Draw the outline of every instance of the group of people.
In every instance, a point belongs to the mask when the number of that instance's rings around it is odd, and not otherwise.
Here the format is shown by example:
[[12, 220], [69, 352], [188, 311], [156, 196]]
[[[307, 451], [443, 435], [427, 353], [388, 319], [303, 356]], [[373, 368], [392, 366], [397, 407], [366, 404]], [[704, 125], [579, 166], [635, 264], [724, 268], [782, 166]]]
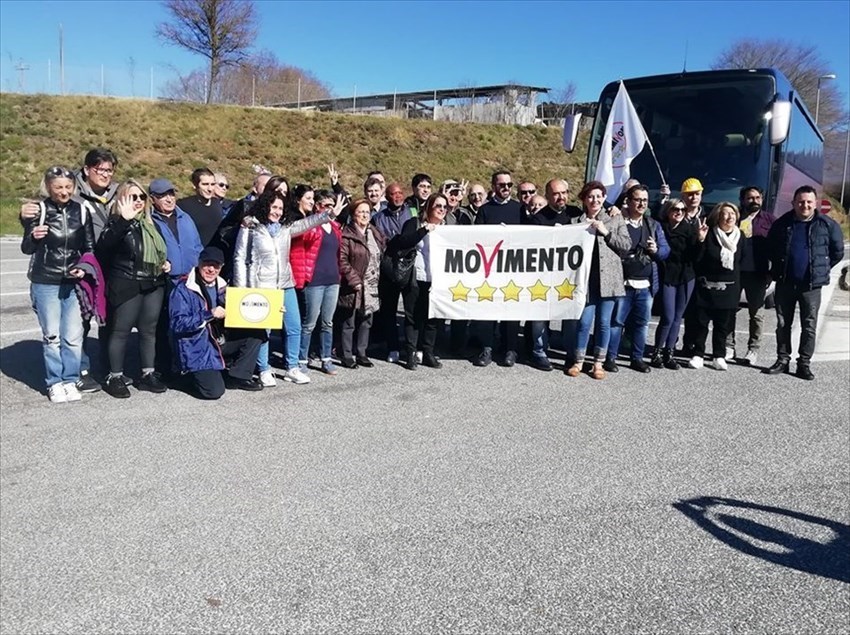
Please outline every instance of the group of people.
[[[365, 178], [362, 197], [354, 198], [342, 188], [335, 166], [329, 166], [330, 188], [318, 190], [255, 166], [252, 188], [245, 196], [231, 200], [227, 176], [202, 167], [191, 173], [192, 194], [179, 200], [173, 182], [157, 177], [146, 186], [133, 179], [115, 183], [116, 155], [99, 147], [88, 152], [78, 172], [57, 165], [44, 172], [40, 201], [22, 205], [23, 252], [30, 255], [31, 300], [42, 330], [47, 392], [51, 402], [75, 401], [101, 387], [114, 398], [130, 398], [129, 386], [158, 394], [179, 382], [200, 398], [217, 399], [229, 388], [256, 391], [275, 386], [279, 378], [297, 385], [310, 383], [310, 367], [332, 377], [339, 370], [373, 367], [369, 354], [373, 339], [383, 341], [387, 361], [415, 370], [419, 366], [442, 367], [435, 348], [446, 321], [427, 317], [431, 284], [430, 235], [439, 225], [563, 225], [582, 222], [595, 234], [586, 304], [581, 317], [562, 324], [567, 376], [585, 373], [598, 380], [619, 369], [616, 360], [623, 342], [633, 370], [680, 369], [674, 352], [684, 320], [683, 360], [691, 369], [703, 367], [708, 329], [712, 325], [711, 364], [720, 371], [735, 354], [735, 318], [742, 288], [746, 295], [751, 327], [743, 363], [754, 364], [760, 346], [765, 292], [771, 280], [776, 281], [777, 361], [764, 372], [788, 372], [791, 352], [790, 332], [796, 305], [800, 306], [802, 329], [796, 375], [810, 380], [820, 290], [828, 281], [830, 268], [843, 259], [843, 241], [837, 222], [817, 212], [817, 192], [807, 185], [796, 190], [793, 210], [776, 218], [762, 207], [764, 193], [755, 186], [741, 189], [740, 206], [726, 201], [707, 211], [701, 204], [702, 186], [695, 177], [682, 183], [680, 198], [671, 198], [668, 187], [651, 206], [647, 186], [629, 182], [615, 205], [608, 205], [605, 185], [592, 180], [578, 192], [580, 207], [569, 204], [569, 183], [556, 177], [546, 183], [543, 197], [532, 182], [519, 183], [517, 201], [510, 172], [495, 171], [489, 186], [448, 179], [437, 188], [426, 173], [413, 176], [410, 194], [375, 171]], [[284, 309], [280, 325], [284, 370], [279, 376], [272, 367], [271, 330], [224, 327], [227, 286], [282, 290]], [[513, 366], [518, 360], [520, 323], [451, 321], [447, 346], [461, 356], [474, 346], [473, 364], [486, 367], [500, 348], [502, 365]], [[549, 372], [549, 324], [530, 320], [525, 326], [526, 351], [532, 366]], [[123, 371], [132, 329], [137, 329], [141, 374], [132, 382]], [[99, 326], [101, 382], [94, 377], [89, 331], [94, 320]], [[651, 309], [657, 296], [661, 315], [648, 363], [645, 358]], [[403, 306], [403, 336], [396, 322], [400, 298]]]

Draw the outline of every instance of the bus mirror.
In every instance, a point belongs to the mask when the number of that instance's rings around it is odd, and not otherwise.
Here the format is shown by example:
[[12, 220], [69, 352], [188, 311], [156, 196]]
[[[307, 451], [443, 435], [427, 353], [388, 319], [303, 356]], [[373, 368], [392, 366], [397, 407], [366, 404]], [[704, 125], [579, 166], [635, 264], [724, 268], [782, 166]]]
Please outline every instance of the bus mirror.
[[566, 115], [564, 123], [563, 142], [563, 147], [566, 152], [572, 152], [575, 148], [577, 138], [579, 130], [582, 115], [580, 114], [570, 114]]
[[771, 145], [779, 145], [785, 141], [789, 132], [791, 113], [791, 103], [787, 101], [776, 101], [771, 105], [771, 110], [767, 113], [766, 118], [769, 118], [770, 140]]

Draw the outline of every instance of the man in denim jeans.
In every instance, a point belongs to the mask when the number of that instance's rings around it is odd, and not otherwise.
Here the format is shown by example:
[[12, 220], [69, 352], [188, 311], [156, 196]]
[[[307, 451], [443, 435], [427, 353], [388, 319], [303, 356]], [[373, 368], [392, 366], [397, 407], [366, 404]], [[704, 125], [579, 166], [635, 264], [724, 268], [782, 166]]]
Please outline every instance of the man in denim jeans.
[[669, 247], [661, 227], [656, 221], [645, 214], [649, 201], [648, 188], [643, 185], [635, 185], [627, 191], [625, 222], [633, 246], [622, 259], [626, 295], [617, 299], [612, 322], [610, 341], [606, 360], [602, 367], [609, 372], [617, 372], [616, 360], [624, 326], [631, 317], [633, 328], [630, 368], [639, 372], [648, 373], [652, 369], [643, 359], [653, 298], [659, 286], [656, 262], [667, 259], [669, 252]]

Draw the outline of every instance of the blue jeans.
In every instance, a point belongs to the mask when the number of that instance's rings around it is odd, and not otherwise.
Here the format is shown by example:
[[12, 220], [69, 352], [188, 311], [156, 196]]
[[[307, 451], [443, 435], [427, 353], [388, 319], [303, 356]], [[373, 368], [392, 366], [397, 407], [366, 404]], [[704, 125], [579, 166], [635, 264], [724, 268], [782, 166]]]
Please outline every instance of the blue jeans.
[[572, 353], [574, 363], [580, 363], [584, 360], [590, 339], [591, 330], [595, 322], [594, 335], [594, 360], [600, 361], [604, 359], [608, 351], [611, 338], [611, 321], [616, 301], [615, 297], [606, 297], [587, 302], [574, 330], [572, 341], [566, 343], [568, 356]]
[[284, 345], [283, 352], [287, 370], [295, 369], [299, 367], [299, 353], [301, 341], [301, 320], [299, 307], [295, 288], [284, 289], [284, 305], [285, 311], [283, 321], [283, 343]]
[[631, 361], [642, 360], [644, 354], [653, 299], [649, 288], [637, 289], [626, 286], [626, 296], [617, 298], [617, 304], [612, 323], [608, 354], [608, 359], [616, 359], [625, 324], [630, 318], [633, 327]]
[[314, 329], [321, 316], [321, 328], [319, 338], [319, 353], [322, 361], [327, 361], [331, 359], [333, 332], [333, 320], [336, 309], [339, 291], [339, 284], [332, 285], [306, 286], [303, 291], [305, 302], [305, 314], [302, 319], [299, 356], [302, 361], [308, 360], [309, 347]]
[[666, 348], [672, 351], [675, 347], [678, 337], [683, 316], [694, 288], [695, 280], [677, 285], [662, 285], [661, 291], [662, 295], [662, 314], [655, 335], [655, 345], [656, 349]]
[[547, 352], [549, 345], [549, 321], [531, 321], [532, 352], [533, 357], [544, 361], [547, 357]]
[[46, 375], [46, 384], [48, 388], [58, 383], [76, 382], [80, 376], [80, 370], [83, 335], [83, 327], [80, 308], [74, 289], [76, 284], [72, 282], [63, 282], [59, 284], [50, 284], [32, 283], [30, 289], [30, 297], [43, 334], [43, 353]]

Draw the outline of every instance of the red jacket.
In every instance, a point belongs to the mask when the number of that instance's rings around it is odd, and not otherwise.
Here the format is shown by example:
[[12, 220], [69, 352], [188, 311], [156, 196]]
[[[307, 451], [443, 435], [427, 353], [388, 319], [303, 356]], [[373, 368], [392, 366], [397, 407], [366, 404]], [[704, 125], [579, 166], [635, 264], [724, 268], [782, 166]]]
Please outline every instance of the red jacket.
[[[302, 289], [312, 278], [321, 243], [326, 231], [320, 225], [303, 234], [292, 238], [290, 249], [290, 263], [296, 289]], [[331, 221], [332, 231], [336, 234], [338, 243], [341, 243], [341, 225], [335, 221]]]

